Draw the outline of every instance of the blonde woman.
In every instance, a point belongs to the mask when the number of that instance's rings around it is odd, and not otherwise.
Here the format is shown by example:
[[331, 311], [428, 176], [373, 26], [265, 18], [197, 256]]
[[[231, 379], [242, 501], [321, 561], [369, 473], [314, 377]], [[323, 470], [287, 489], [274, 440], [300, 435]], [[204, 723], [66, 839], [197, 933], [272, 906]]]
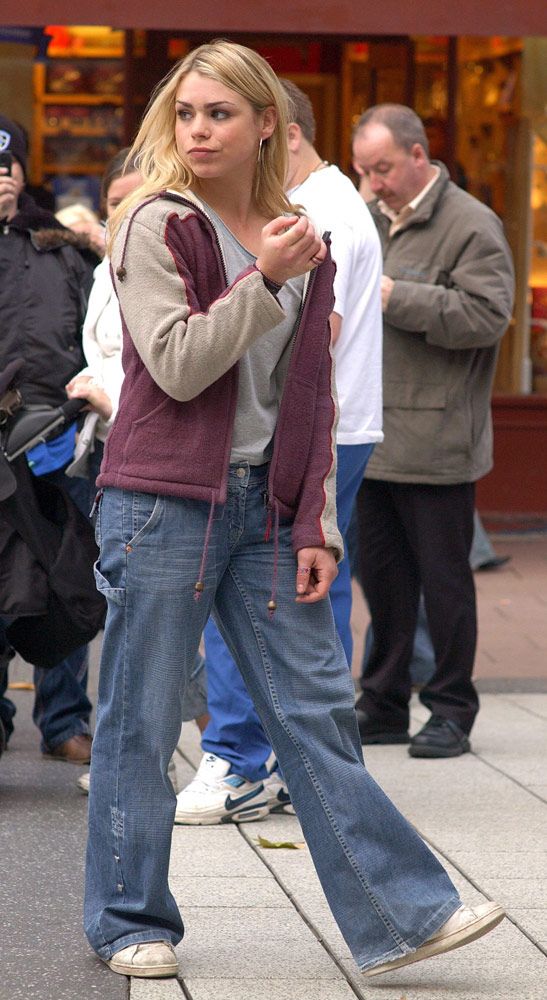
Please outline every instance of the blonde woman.
[[[98, 584], [108, 603], [91, 774], [85, 924], [90, 944], [115, 973], [145, 977], [177, 975], [174, 947], [183, 937], [183, 922], [167, 881], [175, 802], [166, 769], [179, 736], [183, 696], [203, 628], [211, 612], [241, 669], [279, 761], [330, 906], [361, 970], [374, 973], [454, 947], [486, 932], [504, 916], [495, 903], [467, 910], [443, 868], [363, 768], [352, 685], [326, 596], [343, 550], [335, 518], [335, 408], [329, 347], [333, 268], [325, 243], [285, 199], [287, 99], [269, 65], [249, 48], [217, 41], [191, 52], [156, 91], [133, 148], [145, 182], [113, 215], [111, 255], [123, 326], [125, 379], [100, 473]], [[244, 820], [247, 801], [243, 778], [230, 773], [222, 778], [233, 813]]]

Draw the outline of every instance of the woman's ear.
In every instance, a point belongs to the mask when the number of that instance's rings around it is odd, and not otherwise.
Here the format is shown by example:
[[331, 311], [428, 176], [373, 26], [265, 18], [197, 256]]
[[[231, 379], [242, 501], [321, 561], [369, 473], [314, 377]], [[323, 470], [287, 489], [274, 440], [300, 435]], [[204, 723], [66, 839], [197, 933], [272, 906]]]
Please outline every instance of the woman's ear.
[[262, 122], [261, 139], [268, 139], [274, 132], [277, 122], [277, 113], [274, 106], [269, 106], [262, 113]]

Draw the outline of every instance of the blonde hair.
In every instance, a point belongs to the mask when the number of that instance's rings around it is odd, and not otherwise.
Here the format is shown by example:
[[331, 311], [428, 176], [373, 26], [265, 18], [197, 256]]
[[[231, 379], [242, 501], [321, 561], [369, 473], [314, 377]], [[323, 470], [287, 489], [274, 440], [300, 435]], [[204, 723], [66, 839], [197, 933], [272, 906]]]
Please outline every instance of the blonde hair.
[[117, 207], [109, 222], [110, 246], [128, 210], [147, 197], [167, 188], [183, 191], [193, 186], [195, 179], [192, 169], [180, 158], [176, 148], [175, 135], [176, 112], [175, 97], [182, 79], [193, 71], [217, 81], [247, 100], [257, 115], [273, 105], [278, 118], [272, 135], [261, 144], [254, 179], [254, 200], [259, 211], [268, 218], [274, 218], [292, 209], [284, 191], [288, 165], [287, 132], [289, 109], [287, 96], [280, 82], [266, 60], [253, 50], [239, 44], [220, 39], [201, 46], [189, 53], [155, 88], [138, 133], [128, 155], [136, 163], [144, 182]]

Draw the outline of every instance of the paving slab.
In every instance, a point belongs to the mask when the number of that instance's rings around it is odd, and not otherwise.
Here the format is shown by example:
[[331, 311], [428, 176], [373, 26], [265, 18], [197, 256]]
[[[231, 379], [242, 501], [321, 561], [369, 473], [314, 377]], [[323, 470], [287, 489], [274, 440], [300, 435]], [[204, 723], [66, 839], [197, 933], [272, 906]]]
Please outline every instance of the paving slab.
[[179, 877], [241, 877], [268, 878], [268, 873], [258, 858], [241, 837], [235, 824], [218, 826], [176, 826], [173, 833], [170, 868], [170, 876], [173, 880]]
[[547, 873], [547, 849], [534, 852], [519, 851], [515, 850], [493, 851], [483, 852], [479, 855], [465, 850], [452, 852], [451, 857], [454, 864], [466, 871], [473, 870], [474, 874], [480, 881], [494, 877], [503, 878], [525, 879], [529, 878], [541, 880], [545, 878]]
[[547, 754], [547, 719], [540, 714], [547, 704], [547, 695], [538, 694], [530, 697], [538, 698], [535, 712], [530, 710], [530, 701], [527, 708], [505, 695], [482, 695], [482, 707], [472, 734], [473, 753], [525, 787], [545, 783], [545, 762]]
[[170, 887], [184, 913], [186, 908], [199, 906], [221, 908], [233, 910], [238, 908], [271, 907], [277, 909], [281, 907], [291, 908], [290, 901], [279, 885], [265, 871], [262, 877], [237, 876], [233, 877], [213, 875], [208, 877], [190, 876], [170, 876]]
[[533, 939], [543, 950], [547, 957], [547, 911], [544, 906], [534, 907], [520, 908], [512, 904], [510, 910], [511, 916], [516, 922], [518, 927], [526, 926]]
[[[323, 983], [314, 981], [302, 982], [280, 979], [258, 979], [250, 983], [242, 979], [228, 982], [223, 979], [210, 979], [204, 980], [194, 979], [184, 980], [189, 1000], [290, 1000], [341, 1000], [355, 1000], [356, 993], [345, 981]], [[284, 965], [281, 957], [280, 966]], [[146, 1000], [144, 994], [141, 1000]]]
[[506, 696], [505, 700], [519, 706], [526, 711], [547, 721], [547, 696], [539, 694], [529, 694], [516, 692]]
[[131, 977], [130, 984], [130, 1000], [184, 1000], [184, 995], [182, 986], [180, 982], [177, 978], [173, 978], [160, 980], [142, 979]]
[[279, 979], [281, 972], [284, 978], [296, 982], [303, 980], [320, 981], [335, 981], [344, 978], [315, 936], [302, 920], [296, 910], [283, 907], [276, 911], [271, 908], [256, 907], [251, 910], [239, 909], [229, 916], [223, 908], [190, 907], [184, 909], [186, 932], [184, 940], [178, 947], [182, 978], [237, 980], [243, 979], [247, 981]]

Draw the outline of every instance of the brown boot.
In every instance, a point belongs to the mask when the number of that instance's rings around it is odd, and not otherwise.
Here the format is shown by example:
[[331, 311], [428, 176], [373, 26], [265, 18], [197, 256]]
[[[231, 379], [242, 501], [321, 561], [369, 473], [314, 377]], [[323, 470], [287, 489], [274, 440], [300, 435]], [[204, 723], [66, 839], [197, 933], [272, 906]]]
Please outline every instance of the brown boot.
[[53, 759], [70, 762], [79, 765], [84, 765], [90, 762], [92, 739], [91, 735], [83, 734], [77, 734], [52, 749], [45, 750], [43, 755]]

